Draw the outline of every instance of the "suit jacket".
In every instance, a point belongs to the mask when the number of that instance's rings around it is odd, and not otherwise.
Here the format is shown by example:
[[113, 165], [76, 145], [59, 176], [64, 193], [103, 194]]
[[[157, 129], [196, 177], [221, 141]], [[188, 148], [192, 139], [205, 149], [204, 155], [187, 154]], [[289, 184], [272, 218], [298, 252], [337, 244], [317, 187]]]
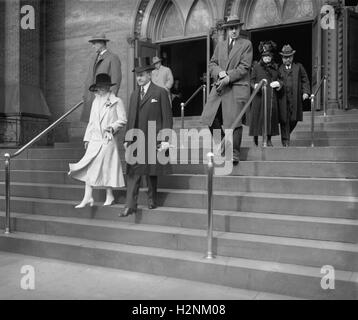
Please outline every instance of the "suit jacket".
[[250, 96], [250, 71], [252, 63], [253, 55], [252, 43], [248, 40], [240, 38], [235, 41], [235, 44], [230, 53], [228, 53], [229, 39], [219, 42], [215, 50], [209, 66], [211, 77], [217, 82], [220, 71], [226, 71], [230, 78], [230, 85], [224, 88], [223, 92], [219, 95], [214, 85], [202, 115], [202, 120], [203, 124], [210, 126], [212, 125], [221, 103], [222, 104], [223, 120], [223, 125], [224, 129], [229, 129], [232, 125], [248, 100]]
[[85, 83], [84, 93], [83, 96], [84, 104], [82, 113], [81, 117], [81, 121], [88, 122], [92, 104], [94, 99], [94, 94], [89, 91], [89, 87], [95, 83], [96, 75], [103, 73], [109, 74], [111, 77], [112, 83], [115, 83], [115, 86], [111, 87], [111, 91], [114, 95], [118, 96], [119, 91], [122, 79], [121, 64], [120, 60], [118, 56], [112, 53], [107, 49], [107, 50], [96, 63], [97, 57], [97, 53], [92, 57], [90, 62]]
[[293, 99], [290, 103], [293, 110], [288, 110], [287, 96], [285, 87], [287, 82], [287, 77], [288, 73], [285, 69], [285, 65], [281, 65], [279, 69], [279, 76], [283, 81], [284, 87], [278, 92], [279, 102], [279, 117], [281, 123], [285, 123], [288, 121], [303, 121], [303, 94], [307, 93], [309, 96], [311, 91], [309, 78], [302, 64], [298, 63], [293, 63], [291, 69], [293, 77]]
[[[126, 129], [125, 141], [129, 143], [131, 147], [135, 147], [134, 141], [138, 147], [138, 140], [135, 142], [136, 137], [132, 129], [139, 129], [143, 134], [144, 143], [135, 153], [126, 152], [127, 170], [127, 174], [146, 175], [155, 176], [168, 174], [171, 172], [170, 165], [161, 165], [157, 160], [157, 154], [156, 150], [157, 144], [164, 140], [168, 140], [168, 137], [162, 136], [157, 139], [159, 132], [164, 129], [173, 129], [173, 121], [171, 105], [166, 90], [152, 83], [151, 83], [143, 100], [140, 100], [140, 88], [138, 87], [132, 94], [130, 98], [128, 117], [128, 121]], [[142, 155], [143, 163], [136, 163], [136, 157], [140, 157]], [[148, 129], [153, 130], [153, 136], [148, 136]], [[155, 129], [149, 126], [149, 121], [155, 124]]]

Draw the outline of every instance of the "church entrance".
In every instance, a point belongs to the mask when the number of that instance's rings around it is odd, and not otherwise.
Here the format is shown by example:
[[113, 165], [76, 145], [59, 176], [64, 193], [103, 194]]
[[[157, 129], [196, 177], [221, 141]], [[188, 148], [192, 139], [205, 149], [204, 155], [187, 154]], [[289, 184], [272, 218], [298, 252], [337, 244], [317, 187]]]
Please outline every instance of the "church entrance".
[[[191, 96], [201, 85], [205, 84], [207, 67], [207, 38], [199, 39], [160, 44], [160, 51], [161, 55], [164, 59], [163, 64], [171, 69], [176, 83], [172, 91], [175, 96], [173, 103], [173, 113], [175, 117], [179, 117], [181, 113], [180, 107], [180, 103], [187, 101]], [[201, 92], [195, 98], [187, 107], [185, 111], [185, 116], [197, 116], [201, 115], [203, 108], [203, 97]]]
[[[281, 57], [279, 53], [284, 45], [289, 44], [297, 51], [295, 55], [295, 61], [301, 63], [307, 71], [311, 84], [314, 83], [312, 77], [313, 71], [313, 67], [312, 63], [313, 59], [312, 32], [312, 22], [299, 24], [283, 26], [252, 30], [250, 32], [251, 40], [253, 44], [254, 52], [254, 61], [260, 61], [260, 55], [258, 49], [260, 41], [271, 40], [275, 42], [278, 46], [277, 54], [274, 58], [278, 64], [282, 63]], [[306, 112], [310, 110], [310, 104], [306, 103], [304, 107]]]

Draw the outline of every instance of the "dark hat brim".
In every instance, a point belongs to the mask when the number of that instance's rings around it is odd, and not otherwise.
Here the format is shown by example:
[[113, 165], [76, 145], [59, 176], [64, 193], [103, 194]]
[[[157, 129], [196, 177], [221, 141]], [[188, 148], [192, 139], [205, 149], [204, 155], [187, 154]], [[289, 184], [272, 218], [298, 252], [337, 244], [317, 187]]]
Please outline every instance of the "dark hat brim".
[[240, 26], [244, 25], [244, 22], [242, 22], [239, 20], [234, 20], [229, 22], [228, 22], [222, 25], [223, 28], [229, 28], [235, 26]]
[[137, 73], [139, 73], [147, 71], [151, 71], [155, 70], [155, 65], [154, 64], [147, 66], [137, 67], [132, 70], [132, 72]]
[[295, 50], [290, 53], [286, 53], [280, 52], [280, 55], [284, 57], [288, 57], [292, 56], [297, 52]]
[[95, 39], [91, 39], [87, 42], [93, 43], [94, 42], [99, 42], [103, 41], [104, 42], [108, 42], [111, 40], [104, 38], [93, 38]]
[[107, 86], [111, 87], [116, 85], [116, 83], [101, 83], [97, 84], [93, 84], [89, 87], [89, 91], [93, 92], [95, 91], [97, 87], [102, 86]]

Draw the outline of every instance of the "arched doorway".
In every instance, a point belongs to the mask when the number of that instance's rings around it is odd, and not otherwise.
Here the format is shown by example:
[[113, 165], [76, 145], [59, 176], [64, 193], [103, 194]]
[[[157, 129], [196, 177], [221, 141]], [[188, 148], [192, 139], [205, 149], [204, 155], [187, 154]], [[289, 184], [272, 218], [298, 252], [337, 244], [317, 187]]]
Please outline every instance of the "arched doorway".
[[[214, 25], [219, 12], [211, 0], [157, 0], [147, 1], [143, 0], [139, 6], [138, 11], [141, 15], [136, 15], [134, 32], [137, 38], [135, 50], [135, 56], [153, 56], [159, 54], [163, 59], [163, 64], [170, 67], [177, 82], [181, 96], [180, 100], [176, 99], [173, 104], [173, 110], [174, 116], [180, 116], [180, 102], [186, 101], [206, 80], [208, 60], [210, 53], [208, 49], [208, 43], [210, 46], [210, 41], [208, 41], [209, 31]], [[186, 109], [186, 116], [197, 116], [201, 114], [203, 106], [202, 98], [199, 94]]]
[[[255, 0], [246, 6], [243, 13], [247, 22], [246, 27], [250, 33], [251, 39], [254, 49], [254, 60], [259, 60], [260, 56], [257, 48], [261, 40], [272, 40], [276, 42], [279, 50], [286, 44], [290, 44], [296, 51], [295, 60], [303, 64], [311, 80], [312, 88], [319, 82], [322, 75], [321, 48], [322, 44], [321, 31], [317, 22], [316, 17], [319, 11], [317, 5], [317, 1], [307, 0]], [[310, 105], [307, 100], [305, 107], [306, 111], [310, 110]], [[278, 54], [275, 58], [278, 63], [281, 63], [281, 59]]]

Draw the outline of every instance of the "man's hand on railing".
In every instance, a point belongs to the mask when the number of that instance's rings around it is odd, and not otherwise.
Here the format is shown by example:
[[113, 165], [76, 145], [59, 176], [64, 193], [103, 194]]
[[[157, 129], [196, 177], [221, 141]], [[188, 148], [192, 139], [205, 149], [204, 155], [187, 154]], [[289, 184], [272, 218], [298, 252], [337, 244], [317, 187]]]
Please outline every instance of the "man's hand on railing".
[[303, 99], [304, 101], [308, 99], [309, 99], [309, 95], [306, 93], [303, 94]]
[[87, 141], [85, 141], [84, 144], [84, 149], [87, 150], [89, 142]]

